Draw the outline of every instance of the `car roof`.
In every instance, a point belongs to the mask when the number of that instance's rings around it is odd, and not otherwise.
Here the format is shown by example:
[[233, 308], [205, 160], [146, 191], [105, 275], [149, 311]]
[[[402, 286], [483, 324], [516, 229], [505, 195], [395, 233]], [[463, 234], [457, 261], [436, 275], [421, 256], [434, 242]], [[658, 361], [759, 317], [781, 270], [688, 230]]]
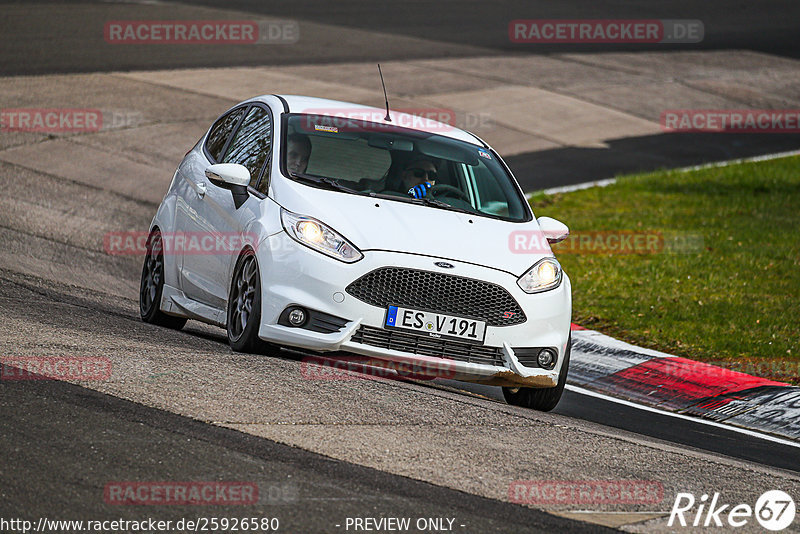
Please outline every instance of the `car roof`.
[[[383, 124], [390, 124], [460, 140], [479, 146], [484, 146], [483, 142], [472, 134], [449, 124], [426, 118], [422, 121], [417, 113], [406, 113], [395, 110], [390, 110], [391, 123], [384, 122], [385, 109], [348, 102], [297, 95], [274, 95], [284, 100], [288, 106], [290, 113], [305, 113], [363, 118], [372, 122], [379, 122]], [[455, 119], [455, 112], [442, 108], [427, 108], [421, 107], [413, 110], [422, 113], [427, 111], [431, 114], [442, 114]]]

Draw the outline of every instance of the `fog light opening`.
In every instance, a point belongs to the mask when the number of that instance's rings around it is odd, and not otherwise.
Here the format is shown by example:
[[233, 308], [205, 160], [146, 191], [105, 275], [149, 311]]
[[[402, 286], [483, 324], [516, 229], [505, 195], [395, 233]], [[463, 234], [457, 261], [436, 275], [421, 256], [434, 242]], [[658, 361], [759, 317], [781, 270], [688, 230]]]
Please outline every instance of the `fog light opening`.
[[546, 348], [541, 350], [539, 354], [537, 359], [539, 364], [542, 368], [549, 369], [553, 368], [555, 364], [557, 356], [555, 352], [552, 349]]
[[298, 327], [302, 326], [306, 322], [307, 314], [302, 308], [296, 307], [291, 309], [290, 308], [287, 318], [291, 326]]

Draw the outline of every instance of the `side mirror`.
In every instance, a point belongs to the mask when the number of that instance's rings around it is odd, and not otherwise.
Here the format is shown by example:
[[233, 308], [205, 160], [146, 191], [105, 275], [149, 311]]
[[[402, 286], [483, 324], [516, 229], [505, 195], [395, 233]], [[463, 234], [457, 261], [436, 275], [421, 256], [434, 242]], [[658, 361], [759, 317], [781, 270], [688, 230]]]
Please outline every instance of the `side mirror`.
[[537, 222], [543, 234], [547, 239], [549, 243], [557, 243], [562, 241], [569, 236], [569, 229], [564, 223], [549, 217], [538, 217]]
[[251, 178], [249, 170], [241, 164], [227, 163], [210, 165], [205, 171], [205, 175], [214, 185], [231, 190], [236, 210], [250, 197], [247, 190]]
[[205, 172], [206, 177], [216, 185], [223, 187], [234, 185], [248, 186], [251, 178], [248, 169], [242, 165], [231, 163], [223, 163], [221, 164], [215, 164], [208, 167]]

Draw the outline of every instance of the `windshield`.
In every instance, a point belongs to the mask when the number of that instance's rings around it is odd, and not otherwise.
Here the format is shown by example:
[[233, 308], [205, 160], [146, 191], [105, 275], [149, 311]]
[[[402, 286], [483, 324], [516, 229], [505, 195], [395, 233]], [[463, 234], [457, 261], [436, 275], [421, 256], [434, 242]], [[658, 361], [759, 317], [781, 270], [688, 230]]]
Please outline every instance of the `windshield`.
[[333, 187], [352, 194], [370, 194], [395, 200], [420, 203], [442, 209], [450, 209], [514, 221], [530, 220], [529, 211], [516, 185], [494, 153], [479, 146], [443, 136], [394, 126], [339, 117], [295, 114], [288, 117], [284, 140], [283, 164], [290, 177], [314, 185]]

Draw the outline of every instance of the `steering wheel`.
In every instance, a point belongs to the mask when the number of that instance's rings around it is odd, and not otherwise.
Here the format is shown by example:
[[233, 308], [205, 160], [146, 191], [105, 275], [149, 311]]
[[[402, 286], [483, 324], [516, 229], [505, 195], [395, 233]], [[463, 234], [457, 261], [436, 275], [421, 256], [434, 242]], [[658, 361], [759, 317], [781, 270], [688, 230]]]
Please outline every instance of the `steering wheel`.
[[431, 187], [429, 194], [433, 196], [454, 197], [469, 203], [469, 198], [465, 192], [453, 186], [448, 185], [444, 184], [438, 184]]

